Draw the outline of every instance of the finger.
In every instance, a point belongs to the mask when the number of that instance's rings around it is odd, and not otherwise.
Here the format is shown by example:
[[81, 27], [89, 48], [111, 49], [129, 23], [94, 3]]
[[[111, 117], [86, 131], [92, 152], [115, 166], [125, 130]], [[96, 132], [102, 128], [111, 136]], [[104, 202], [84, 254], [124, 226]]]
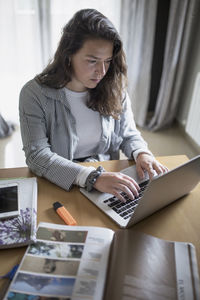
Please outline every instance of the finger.
[[126, 201], [126, 199], [121, 195], [121, 191], [119, 190], [114, 190], [112, 193], [114, 196], [122, 202], [125, 203]]
[[164, 172], [168, 172], [170, 170], [165, 166], [161, 165], [161, 167]]
[[140, 188], [138, 184], [134, 179], [127, 175], [120, 173], [120, 175], [119, 182], [129, 186], [131, 190], [132, 189], [135, 190], [135, 188], [138, 192], [140, 189]]
[[127, 181], [125, 178], [123, 178], [120, 180], [119, 181], [120, 184], [125, 186], [128, 187], [135, 196], [138, 196], [139, 195], [138, 191], [139, 193], [140, 188], [138, 184], [135, 180], [132, 181], [128, 179]]
[[[129, 198], [129, 199], [134, 200], [135, 198], [135, 196], [133, 192], [126, 186], [122, 184], [121, 185], [120, 183], [119, 188], [120, 191], [125, 193]], [[137, 193], [138, 195], [138, 192]]]
[[131, 177], [125, 174], [121, 173], [120, 174], [121, 178], [122, 178], [129, 181], [130, 182], [138, 189], [140, 188], [137, 182], [138, 181], [134, 181], [136, 180]]
[[156, 172], [158, 175], [163, 173], [163, 171], [160, 165], [156, 164], [155, 165], [154, 163], [153, 168]]
[[151, 164], [147, 166], [146, 170], [149, 176], [150, 180], [152, 180], [155, 174], [154, 170]]
[[167, 172], [168, 172], [168, 168], [160, 164], [155, 164], [154, 168], [157, 173], [160, 174]]

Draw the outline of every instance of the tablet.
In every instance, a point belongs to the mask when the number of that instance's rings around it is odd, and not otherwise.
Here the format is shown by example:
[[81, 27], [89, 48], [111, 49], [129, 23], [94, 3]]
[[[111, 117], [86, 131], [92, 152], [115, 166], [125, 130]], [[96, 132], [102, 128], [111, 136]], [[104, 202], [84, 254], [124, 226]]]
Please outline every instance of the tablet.
[[13, 183], [1, 184], [0, 182], [0, 218], [7, 218], [17, 216], [19, 213], [19, 196], [18, 185], [17, 183]]

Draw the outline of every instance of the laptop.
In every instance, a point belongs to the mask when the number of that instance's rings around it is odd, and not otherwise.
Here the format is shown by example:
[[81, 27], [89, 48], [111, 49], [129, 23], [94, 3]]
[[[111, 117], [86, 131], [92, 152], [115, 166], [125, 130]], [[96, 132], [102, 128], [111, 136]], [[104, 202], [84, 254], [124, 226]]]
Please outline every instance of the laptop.
[[135, 165], [127, 168], [121, 171], [120, 172], [130, 176], [137, 181], [141, 188], [139, 199], [131, 200], [125, 195], [124, 195], [127, 200], [124, 204], [111, 194], [106, 193], [102, 193], [98, 191], [87, 192], [84, 188], [79, 189], [83, 195], [84, 195], [97, 206], [106, 214], [116, 222], [121, 228], [127, 228], [140, 221], [173, 202], [192, 191], [199, 182], [200, 180], [200, 154], [185, 163], [161, 175], [157, 175], [149, 182], [148, 176], [141, 182], [137, 175]]

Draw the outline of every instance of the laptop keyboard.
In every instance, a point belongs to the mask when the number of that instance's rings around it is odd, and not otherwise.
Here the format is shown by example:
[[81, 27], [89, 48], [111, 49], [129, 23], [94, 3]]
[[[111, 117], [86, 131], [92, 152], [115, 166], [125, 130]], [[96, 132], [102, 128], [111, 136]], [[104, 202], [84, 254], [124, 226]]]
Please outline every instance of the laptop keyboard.
[[123, 218], [126, 219], [128, 219], [133, 213], [139, 201], [143, 194], [143, 193], [147, 186], [149, 182], [149, 180], [145, 181], [140, 184], [139, 183], [140, 188], [139, 192], [139, 196], [133, 200], [132, 200], [128, 197], [126, 193], [122, 192], [121, 194], [126, 200], [126, 202], [123, 202], [114, 196], [110, 198], [103, 201], [106, 204]]

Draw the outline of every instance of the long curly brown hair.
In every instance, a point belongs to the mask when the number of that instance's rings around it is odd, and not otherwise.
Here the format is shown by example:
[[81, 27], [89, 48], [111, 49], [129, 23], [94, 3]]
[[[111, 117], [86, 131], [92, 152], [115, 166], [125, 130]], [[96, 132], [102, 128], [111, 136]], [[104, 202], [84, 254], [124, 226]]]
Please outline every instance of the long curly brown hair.
[[44, 84], [50, 87], [59, 89], [66, 86], [67, 83], [71, 81], [71, 74], [70, 57], [83, 47], [84, 41], [91, 39], [104, 39], [113, 42], [113, 57], [108, 70], [104, 77], [95, 88], [89, 90], [90, 97], [87, 103], [88, 107], [106, 116], [111, 116], [117, 119], [122, 110], [123, 91], [127, 83], [127, 68], [121, 39], [117, 31], [109, 19], [95, 9], [84, 9], [77, 12], [69, 22], [65, 26], [63, 29], [63, 33], [57, 49], [53, 59], [43, 71], [43, 72], [36, 76], [36, 80], [41, 84]]

